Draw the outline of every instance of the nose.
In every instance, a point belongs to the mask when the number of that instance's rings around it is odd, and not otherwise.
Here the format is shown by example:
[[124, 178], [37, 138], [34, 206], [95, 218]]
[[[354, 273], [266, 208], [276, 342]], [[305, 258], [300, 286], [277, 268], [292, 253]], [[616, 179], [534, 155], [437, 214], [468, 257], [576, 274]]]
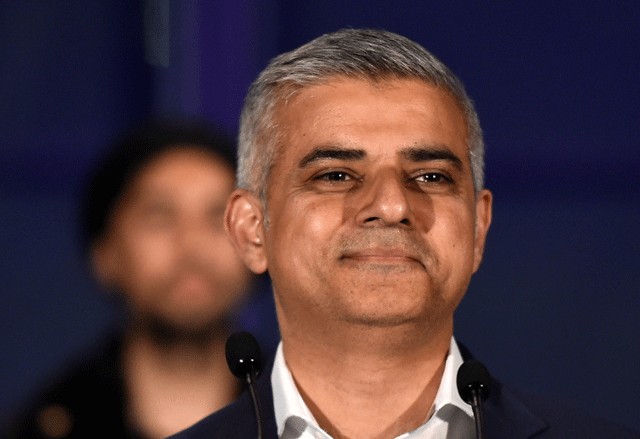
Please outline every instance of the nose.
[[365, 182], [358, 195], [360, 197], [359, 208], [356, 217], [357, 223], [364, 226], [375, 226], [380, 225], [384, 226], [399, 225], [403, 225], [407, 226], [413, 223], [411, 216], [411, 207], [408, 198], [407, 188], [404, 183], [402, 177], [393, 170], [386, 170], [380, 172], [369, 180]]
[[188, 255], [193, 256], [202, 252], [205, 239], [204, 226], [196, 220], [192, 218], [182, 218], [178, 227], [176, 239], [177, 238], [179, 247], [183, 255]]

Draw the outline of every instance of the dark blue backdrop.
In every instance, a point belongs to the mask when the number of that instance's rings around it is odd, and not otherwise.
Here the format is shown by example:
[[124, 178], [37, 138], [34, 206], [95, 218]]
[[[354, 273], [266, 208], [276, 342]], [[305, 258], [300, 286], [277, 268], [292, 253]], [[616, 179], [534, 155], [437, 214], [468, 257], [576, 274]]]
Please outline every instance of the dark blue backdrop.
[[[6, 416], [47, 377], [88, 346], [118, 318], [85, 275], [76, 242], [76, 195], [80, 180], [107, 140], [139, 116], [171, 112], [209, 117], [234, 133], [244, 93], [253, 78], [273, 55], [293, 48], [325, 32], [347, 26], [384, 28], [406, 35], [430, 49], [460, 76], [477, 105], [487, 142], [487, 185], [495, 194], [494, 218], [484, 262], [457, 314], [457, 334], [503, 381], [572, 401], [595, 413], [640, 428], [636, 397], [640, 392], [640, 194], [640, 56], [640, 2], [625, 0], [612, 3], [593, 0], [519, 2], [333, 0], [304, 5], [290, 0], [174, 1], [162, 12], [168, 19], [168, 69], [145, 63], [143, 6], [162, 2], [45, 2], [32, 0], [0, 3], [0, 359], [0, 413]], [[260, 320], [273, 321], [269, 307]], [[268, 303], [268, 292], [256, 299]]]

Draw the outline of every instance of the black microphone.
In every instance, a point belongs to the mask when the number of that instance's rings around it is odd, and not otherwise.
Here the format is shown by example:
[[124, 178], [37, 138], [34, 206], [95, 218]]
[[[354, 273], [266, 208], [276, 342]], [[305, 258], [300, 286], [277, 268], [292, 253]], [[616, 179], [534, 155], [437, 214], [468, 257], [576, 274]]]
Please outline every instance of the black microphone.
[[262, 370], [261, 356], [259, 344], [253, 335], [246, 331], [241, 331], [233, 334], [228, 338], [225, 347], [226, 360], [231, 371], [235, 376], [245, 381], [248, 385], [253, 404], [257, 427], [257, 438], [262, 439], [262, 419], [260, 406], [258, 398], [256, 380]]
[[464, 401], [472, 406], [475, 420], [476, 436], [477, 439], [484, 439], [483, 428], [483, 420], [482, 403], [486, 400], [489, 395], [489, 390], [490, 376], [486, 367], [480, 361], [470, 361], [462, 364], [457, 373], [457, 386], [459, 394]]

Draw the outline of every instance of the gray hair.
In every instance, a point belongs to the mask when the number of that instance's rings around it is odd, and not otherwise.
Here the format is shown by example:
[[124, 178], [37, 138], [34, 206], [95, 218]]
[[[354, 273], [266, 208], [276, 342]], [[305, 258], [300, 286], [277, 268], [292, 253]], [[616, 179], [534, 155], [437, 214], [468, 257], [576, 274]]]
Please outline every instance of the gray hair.
[[461, 81], [440, 61], [420, 45], [404, 37], [387, 31], [366, 29], [344, 29], [334, 33], [326, 34], [292, 51], [280, 55], [273, 59], [252, 84], [247, 95], [240, 119], [237, 186], [259, 195], [265, 205], [267, 187], [270, 171], [277, 159], [278, 151], [277, 147], [284, 136], [284, 127], [277, 127], [275, 113], [278, 105], [288, 100], [303, 88], [327, 82], [338, 77], [346, 77], [375, 82], [390, 79], [417, 79], [448, 91], [465, 114], [468, 131], [467, 143], [469, 151], [474, 187], [476, 194], [484, 187], [484, 145], [481, 127], [473, 103], [468, 97]]

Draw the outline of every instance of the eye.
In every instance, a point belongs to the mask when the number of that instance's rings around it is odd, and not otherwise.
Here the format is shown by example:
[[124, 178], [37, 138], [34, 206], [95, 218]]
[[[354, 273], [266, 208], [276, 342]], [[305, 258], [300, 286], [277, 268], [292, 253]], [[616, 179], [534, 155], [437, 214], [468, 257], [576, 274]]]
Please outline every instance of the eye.
[[442, 182], [451, 183], [452, 179], [446, 175], [438, 172], [427, 172], [429, 173], [421, 174], [413, 180], [420, 182], [431, 183], [444, 183]]
[[170, 226], [174, 219], [175, 213], [172, 208], [164, 204], [150, 204], [143, 209], [142, 215], [142, 219], [147, 226], [153, 228], [165, 228]]
[[352, 176], [346, 172], [342, 171], [333, 171], [318, 175], [318, 176], [314, 177], [314, 180], [324, 180], [328, 181], [337, 182], [353, 180]]

